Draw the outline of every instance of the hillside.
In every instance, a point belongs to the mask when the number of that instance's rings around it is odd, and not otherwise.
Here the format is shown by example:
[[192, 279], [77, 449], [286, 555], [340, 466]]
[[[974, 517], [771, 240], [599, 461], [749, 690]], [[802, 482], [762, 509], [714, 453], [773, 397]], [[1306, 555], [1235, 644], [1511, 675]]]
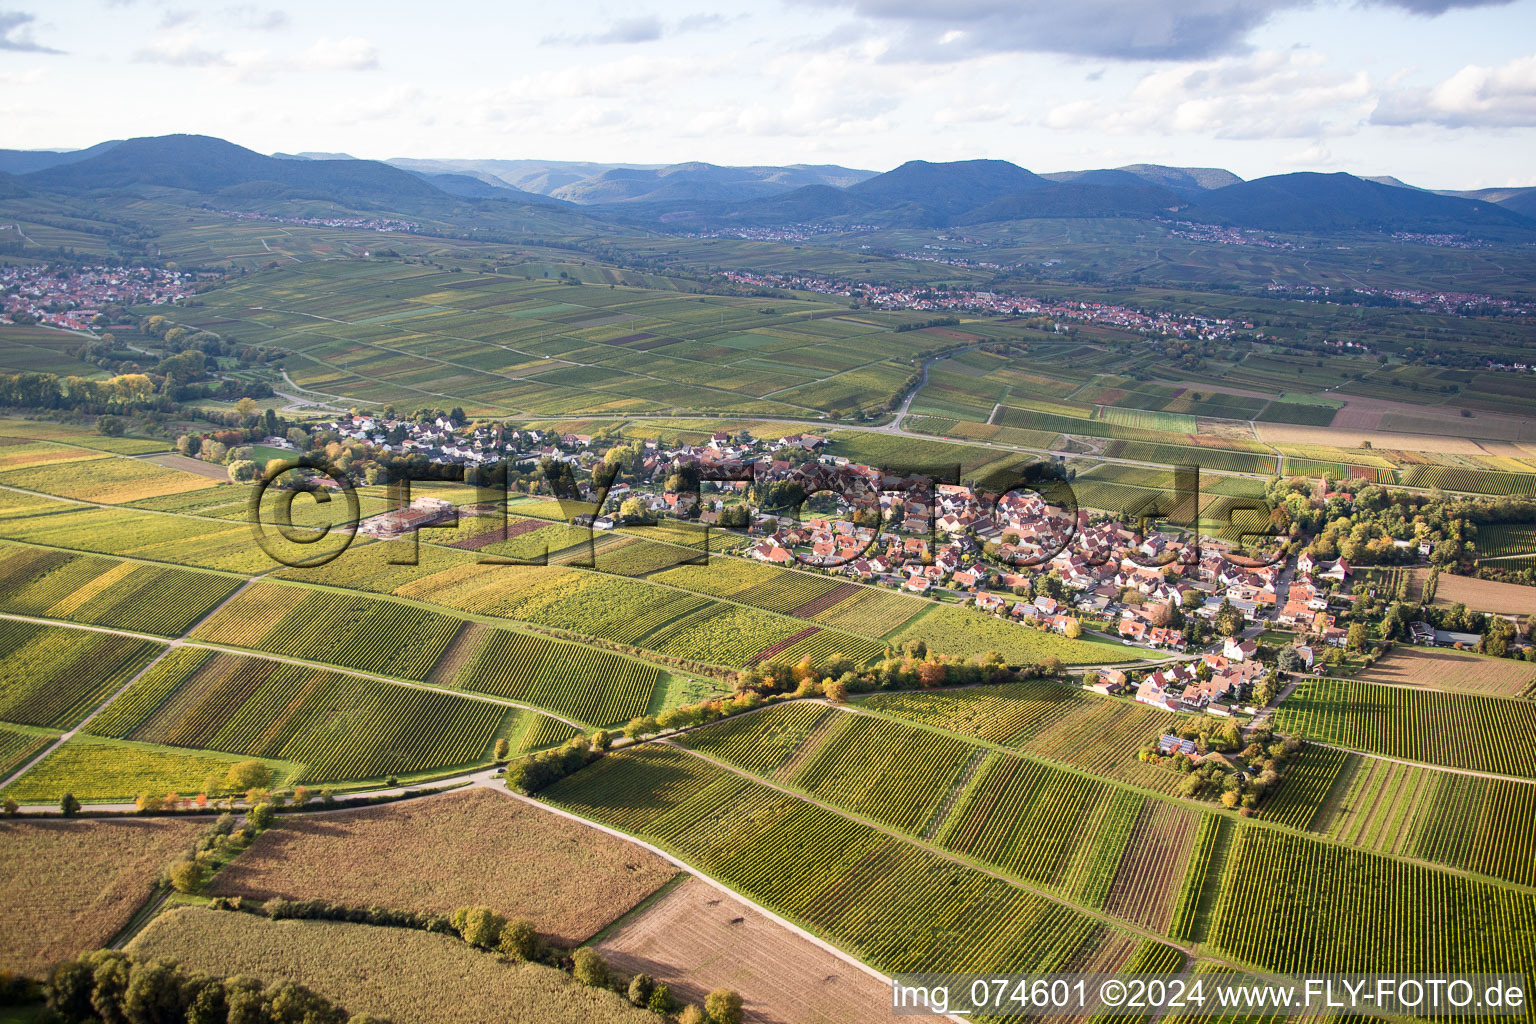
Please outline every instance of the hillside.
[[1207, 193], [1182, 214], [1188, 219], [1280, 231], [1329, 233], [1348, 230], [1465, 233], [1486, 237], [1520, 239], [1536, 238], [1536, 222], [1515, 212], [1492, 204], [1384, 184], [1343, 173], [1328, 174], [1301, 172], [1251, 180]]
[[159, 186], [207, 194], [263, 182], [277, 187], [267, 191], [285, 198], [347, 198], [382, 203], [442, 199], [444, 193], [426, 181], [404, 171], [374, 161], [354, 160], [294, 160], [269, 157], [220, 139], [190, 134], [130, 139], [78, 161], [48, 167], [22, 176], [25, 186], [64, 191], [84, 191]]

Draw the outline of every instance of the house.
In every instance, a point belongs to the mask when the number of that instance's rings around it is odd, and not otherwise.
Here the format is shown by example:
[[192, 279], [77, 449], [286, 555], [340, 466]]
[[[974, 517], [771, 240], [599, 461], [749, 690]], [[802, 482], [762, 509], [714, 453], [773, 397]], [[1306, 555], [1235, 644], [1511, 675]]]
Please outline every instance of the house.
[[1227, 638], [1223, 650], [1223, 655], [1233, 661], [1242, 662], [1252, 659], [1257, 651], [1257, 644], [1251, 640], [1239, 641], [1233, 638]]
[[1159, 738], [1158, 747], [1159, 754], [1166, 756], [1181, 754], [1188, 756], [1194, 756], [1197, 747], [1193, 741], [1182, 739], [1172, 734], [1166, 734]]

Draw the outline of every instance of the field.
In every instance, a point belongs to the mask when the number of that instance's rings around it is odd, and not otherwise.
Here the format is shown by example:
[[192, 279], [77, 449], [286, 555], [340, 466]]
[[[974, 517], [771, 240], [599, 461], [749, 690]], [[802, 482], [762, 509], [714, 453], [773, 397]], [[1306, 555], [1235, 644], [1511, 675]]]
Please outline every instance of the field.
[[931, 970], [1027, 970], [1117, 968], [1135, 951], [1135, 940], [1067, 908], [818, 807], [718, 769], [680, 751], [650, 746], [611, 755], [544, 792], [559, 806], [659, 844], [749, 898], [803, 925], [885, 972]]
[[1237, 836], [1208, 941], [1216, 948], [1263, 969], [1294, 974], [1338, 972], [1425, 973], [1450, 969], [1460, 972], [1529, 972], [1536, 968], [1536, 896], [1270, 829], [1246, 827]]
[[0, 827], [0, 912], [10, 924], [0, 932], [0, 967], [34, 977], [44, 977], [53, 963], [102, 946], [118, 933], [146, 900], [166, 863], [191, 847], [210, 819], [119, 820], [115, 821], [2, 821]]
[[505, 630], [485, 630], [452, 682], [455, 686], [537, 705], [586, 723], [600, 726], [623, 722], [645, 713], [650, 704], [660, 676], [659, 669], [632, 659], [587, 647]]
[[[1438, 579], [1433, 605], [1444, 606], [1460, 603], [1473, 610], [1494, 613], [1536, 616], [1536, 588], [1446, 573], [1441, 573]], [[1414, 573], [1421, 587], [1427, 570], [1418, 569]]]
[[467, 945], [457, 938], [408, 929], [323, 921], [269, 920], [249, 914], [182, 907], [161, 914], [131, 942], [130, 951], [145, 957], [170, 956], [190, 970], [217, 975], [246, 974], [270, 983], [289, 980], [327, 996], [353, 1014], [369, 1013], [381, 1019], [416, 1024], [478, 1024], [512, 1020], [578, 1020], [595, 1024], [654, 1024], [655, 1016], [631, 1006], [615, 993], [579, 985], [558, 969], [535, 965], [513, 965]]
[[1536, 779], [1536, 702], [1331, 679], [1306, 679], [1274, 714], [1277, 730], [1372, 753], [1432, 764]]
[[52, 742], [53, 734], [39, 730], [34, 731], [7, 724], [0, 724], [0, 778], [5, 778], [43, 750]]
[[[844, 713], [828, 720], [829, 728], [816, 734], [814, 749], [805, 750], [797, 743], [787, 756], [796, 760], [796, 767], [784, 780], [824, 801], [911, 834], [917, 834], [934, 815], [968, 763], [978, 752], [970, 744], [930, 731], [870, 716]], [[774, 750], [780, 737], [792, 738], [797, 731], [808, 737], [822, 717], [812, 709], [788, 703], [732, 720], [718, 743], [711, 728], [690, 734], [684, 740], [690, 748], [735, 763], [742, 753], [750, 753], [750, 762], [762, 768], [756, 732], [768, 734], [768, 750]]]
[[1427, 465], [1413, 465], [1405, 471], [1403, 482], [1407, 486], [1492, 495], [1528, 495], [1536, 493], [1536, 474], [1524, 473], [1510, 473]]
[[1449, 650], [1399, 645], [1387, 656], [1360, 674], [1358, 678], [1366, 682], [1430, 688], [1465, 693], [1511, 697], [1521, 695], [1536, 679], [1536, 667], [1529, 663]]
[[519, 714], [499, 704], [261, 658], [183, 648], [183, 657], [165, 660], [120, 697], [91, 727], [102, 734], [168, 745], [295, 762], [305, 765], [300, 782], [379, 778], [476, 763], [485, 759], [507, 716]]
[[1311, 744], [1305, 747], [1299, 759], [1290, 767], [1278, 792], [1268, 796], [1260, 812], [1263, 818], [1303, 830], [1309, 828], [1351, 755], [1343, 751]]
[[262, 650], [402, 678], [423, 679], [461, 626], [460, 621], [441, 614], [377, 598], [259, 582], [245, 590], [198, 627], [193, 637], [206, 642]]
[[119, 504], [148, 497], [216, 487], [218, 482], [206, 476], [163, 467], [142, 459], [103, 458], [0, 472], [0, 484], [88, 502]]
[[569, 947], [582, 943], [674, 877], [676, 868], [645, 850], [488, 789], [471, 787], [445, 794], [369, 808], [286, 818], [282, 828], [263, 833], [246, 853], [215, 877], [212, 893], [256, 898], [322, 899], [357, 906], [380, 906], [442, 915], [461, 905], [488, 905], [509, 919], [529, 919], [553, 942]]
[[878, 712], [975, 737], [1114, 780], [1127, 782], [1166, 793], [1173, 793], [1181, 778], [1173, 772], [1137, 761], [1138, 750], [1172, 726], [1178, 716], [1140, 703], [1090, 694], [1077, 687], [1043, 680], [946, 692], [912, 692], [877, 694], [863, 700], [862, 705]]
[[[84, 803], [132, 802], [139, 794], [162, 795], [173, 792], [189, 797], [203, 791], [210, 776], [222, 778], [231, 764], [244, 758], [207, 751], [197, 751], [110, 739], [81, 733], [71, 738], [2, 792], [24, 804], [56, 805], [65, 792], [71, 793]], [[275, 785], [282, 785], [298, 773], [298, 766], [268, 759]]]
[[22, 724], [66, 729], [76, 724], [150, 662], [164, 648], [156, 642], [102, 632], [55, 627], [0, 618], [0, 719]]
[[68, 620], [166, 636], [179, 636], [241, 584], [238, 578], [218, 574], [19, 545], [0, 545], [4, 558], [0, 568], [0, 609], [13, 613]]
[[1536, 786], [1522, 781], [1477, 777], [1420, 766], [1349, 755], [1330, 796], [1309, 823], [1311, 831], [1371, 852], [1417, 858], [1529, 886], [1536, 882]]
[[[647, 972], [668, 985], [674, 996], [701, 1005], [706, 994], [717, 987], [729, 987], [744, 996], [744, 1020], [753, 1024], [887, 1024], [891, 1015], [889, 986], [767, 918], [749, 906], [692, 877], [653, 904], [624, 921], [594, 944], [612, 966], [626, 973]], [[943, 1018], [921, 1015], [912, 1019], [933, 1022]]]
[[963, 656], [971, 656], [996, 650], [1011, 664], [1034, 664], [1053, 657], [1068, 665], [1093, 664], [1137, 660], [1141, 655], [1118, 645], [1086, 640], [1074, 640], [967, 609], [946, 606], [935, 608], [901, 630], [895, 637], [896, 641], [923, 640], [933, 650]]

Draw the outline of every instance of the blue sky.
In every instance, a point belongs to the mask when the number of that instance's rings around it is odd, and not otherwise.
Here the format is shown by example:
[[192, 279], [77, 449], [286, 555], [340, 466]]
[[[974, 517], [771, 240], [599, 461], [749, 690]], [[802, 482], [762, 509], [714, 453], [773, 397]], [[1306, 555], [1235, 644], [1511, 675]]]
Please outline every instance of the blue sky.
[[0, 0], [0, 146], [74, 148], [110, 138], [177, 132], [214, 134], [261, 151], [343, 151], [359, 156], [534, 158], [635, 162], [834, 163], [883, 171], [908, 159], [1003, 158], [1039, 172], [1149, 162], [1226, 167], [1246, 177], [1296, 170], [1390, 173], [1430, 188], [1536, 184], [1536, 0], [1070, 0], [824, 0], [591, 3], [459, 0], [443, 5], [392, 2], [221, 3], [180, 0]]

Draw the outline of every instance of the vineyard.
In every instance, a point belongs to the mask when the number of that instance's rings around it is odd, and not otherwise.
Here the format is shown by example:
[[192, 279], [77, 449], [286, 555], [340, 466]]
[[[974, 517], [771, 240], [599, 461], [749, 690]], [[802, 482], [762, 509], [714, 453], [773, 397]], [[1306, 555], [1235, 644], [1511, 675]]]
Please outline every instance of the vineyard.
[[476, 763], [484, 759], [508, 709], [501, 705], [280, 662], [219, 652], [199, 658], [190, 653], [161, 672], [148, 673], [116, 702], [92, 726], [92, 731], [148, 742], [302, 763], [304, 781], [366, 779]]
[[242, 582], [234, 577], [40, 548], [6, 545], [0, 574], [0, 608], [14, 613], [69, 620], [176, 637], [236, 588]]
[[1170, 729], [1178, 720], [1177, 714], [1138, 703], [1096, 696], [1072, 686], [1043, 680], [1022, 683], [976, 687], [954, 692], [911, 692], [875, 694], [862, 703], [873, 710], [1019, 749], [1031, 755], [1075, 767], [1109, 779], [1128, 782], [1170, 794], [1179, 786], [1179, 774], [1139, 762], [1135, 754], [1151, 739]]
[[109, 457], [100, 459], [46, 465], [0, 472], [0, 484], [86, 501], [113, 504], [154, 496], [217, 487], [219, 482], [201, 475], [162, 467], [145, 460]]
[[534, 714], [528, 728], [517, 747], [517, 753], [523, 753], [558, 746], [581, 734], [579, 730], [561, 721], [542, 714]]
[[51, 735], [27, 731], [18, 727], [0, 724], [0, 778], [7, 777], [33, 757], [47, 747], [52, 740]]
[[392, 676], [422, 680], [462, 625], [459, 620], [408, 605], [370, 597], [258, 582], [227, 604], [194, 631], [195, 640], [247, 648], [329, 663]]
[[658, 844], [743, 894], [826, 938], [882, 971], [981, 971], [1117, 970], [1135, 953], [1138, 943], [1081, 913], [807, 803], [713, 767], [683, 752], [647, 746], [612, 755], [545, 791], [556, 805]]
[[1350, 755], [1339, 750], [1308, 743], [1304, 748], [1300, 758], [1291, 765], [1279, 790], [1268, 797], [1260, 813], [1261, 818], [1302, 830], [1309, 828]]
[[1526, 524], [1484, 524], [1477, 527], [1476, 549], [1479, 556], [1487, 558], [1536, 554], [1536, 525]]
[[1395, 471], [1387, 466], [1370, 465], [1294, 457], [1289, 455], [1282, 458], [1281, 475], [1287, 477], [1299, 476], [1314, 479], [1326, 478], [1334, 481], [1363, 480], [1372, 483], [1391, 485], [1397, 483]]
[[1171, 466], [1198, 465], [1202, 470], [1263, 475], [1272, 475], [1276, 462], [1274, 456], [1253, 452], [1234, 451], [1220, 448], [1186, 446], [1124, 440], [1117, 440], [1108, 445], [1103, 453], [1106, 457]]
[[0, 619], [0, 719], [28, 725], [66, 729], [76, 724], [152, 660], [163, 647], [155, 642], [101, 632], [73, 629]]
[[454, 687], [483, 692], [542, 707], [577, 720], [599, 726], [623, 722], [646, 712], [659, 679], [659, 669], [625, 657], [589, 647], [507, 630], [487, 630], [453, 680]]
[[1403, 484], [1412, 487], [1491, 495], [1536, 495], [1536, 474], [1512, 473], [1421, 464], [1408, 467], [1404, 472]]
[[927, 607], [924, 603], [875, 587], [858, 587], [857, 590], [830, 607], [815, 613], [814, 620], [825, 625], [875, 637], [883, 637], [895, 631]]
[[1116, 870], [1146, 798], [1110, 784], [1015, 757], [1003, 756], [990, 761], [975, 785], [970, 788], [939, 839], [944, 847], [996, 866], [1014, 876], [1094, 908], [1102, 907], [1115, 877]]
[[754, 712], [725, 719], [706, 728], [689, 733], [677, 740], [683, 745], [761, 776], [772, 777], [801, 749], [820, 724], [838, 713], [820, 702], [794, 701], [774, 705]]
[[1212, 890], [1219, 890], [1222, 866], [1231, 837], [1232, 826], [1226, 819], [1210, 814], [1201, 817], [1193, 849], [1174, 910], [1168, 933], [1175, 940], [1190, 940], [1197, 937], [1202, 911], [1209, 908], [1213, 897]]
[[708, 565], [680, 566], [654, 576], [657, 582], [782, 613], [787, 613], [837, 588], [840, 582], [829, 577], [753, 563], [737, 558], [716, 556], [711, 558]]
[[1528, 973], [1536, 969], [1536, 897], [1440, 871], [1265, 828], [1245, 827], [1238, 832], [1211, 928], [1209, 943], [1233, 956], [1267, 970], [1303, 975], [1336, 972], [1388, 974]]
[[1324, 678], [1306, 679], [1275, 713], [1276, 729], [1362, 751], [1426, 763], [1536, 779], [1536, 702]]

